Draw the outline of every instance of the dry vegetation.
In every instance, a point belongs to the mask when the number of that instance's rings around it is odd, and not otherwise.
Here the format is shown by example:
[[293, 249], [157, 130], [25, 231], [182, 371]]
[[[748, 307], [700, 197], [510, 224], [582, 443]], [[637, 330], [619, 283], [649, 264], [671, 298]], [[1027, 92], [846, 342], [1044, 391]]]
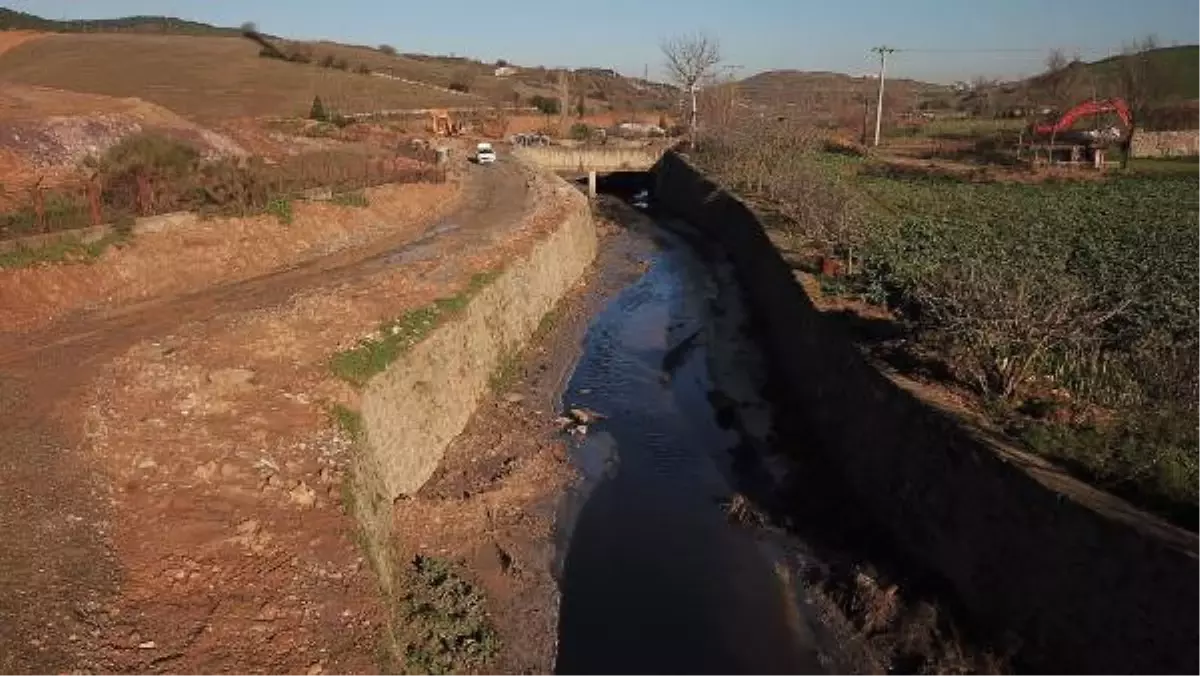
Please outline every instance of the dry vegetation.
[[91, 179], [48, 189], [30, 189], [27, 201], [0, 215], [0, 239], [62, 231], [109, 223], [129, 223], [133, 217], [181, 211], [196, 211], [203, 214], [240, 216], [270, 212], [286, 223], [290, 218], [292, 201], [317, 188], [335, 195], [354, 195], [365, 188], [386, 183], [444, 182], [445, 172], [433, 166], [430, 153], [399, 146], [389, 152], [366, 154], [349, 150], [308, 153], [269, 164], [257, 157], [207, 159], [194, 146], [162, 135], [143, 133], [126, 137], [99, 157], [89, 158], [86, 163]]

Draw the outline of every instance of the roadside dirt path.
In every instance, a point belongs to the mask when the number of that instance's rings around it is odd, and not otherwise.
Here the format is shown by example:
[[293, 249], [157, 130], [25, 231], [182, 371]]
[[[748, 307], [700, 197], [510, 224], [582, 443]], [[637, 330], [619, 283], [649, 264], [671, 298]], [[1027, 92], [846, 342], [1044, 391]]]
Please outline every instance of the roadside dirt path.
[[40, 671], [372, 671], [381, 610], [373, 579], [350, 541], [353, 525], [341, 510], [338, 489], [346, 444], [330, 431], [322, 404], [345, 394], [329, 390], [323, 358], [343, 343], [402, 304], [432, 298], [498, 257], [520, 227], [531, 196], [531, 180], [519, 167], [504, 164], [470, 170], [460, 208], [414, 239], [409, 235], [324, 257], [272, 273], [186, 295], [97, 310], [32, 333], [0, 333], [0, 539], [0, 616], [0, 671]]

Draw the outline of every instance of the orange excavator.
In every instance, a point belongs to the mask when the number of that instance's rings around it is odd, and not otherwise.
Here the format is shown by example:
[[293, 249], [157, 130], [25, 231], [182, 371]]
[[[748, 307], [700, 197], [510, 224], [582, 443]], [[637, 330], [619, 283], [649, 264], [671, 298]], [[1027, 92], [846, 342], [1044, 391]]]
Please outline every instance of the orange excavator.
[[[1073, 107], [1067, 111], [1056, 121], [1032, 125], [1031, 130], [1036, 137], [1054, 137], [1069, 142], [1075, 137], [1084, 142], [1093, 143], [1105, 140], [1115, 141], [1128, 134], [1133, 121], [1131, 111], [1126, 101], [1120, 98], [1113, 98], [1101, 100], [1088, 100]], [[1107, 130], [1085, 131], [1072, 131], [1072, 127], [1079, 118], [1087, 116], [1108, 114], [1115, 113], [1124, 125], [1124, 129], [1111, 128]]]

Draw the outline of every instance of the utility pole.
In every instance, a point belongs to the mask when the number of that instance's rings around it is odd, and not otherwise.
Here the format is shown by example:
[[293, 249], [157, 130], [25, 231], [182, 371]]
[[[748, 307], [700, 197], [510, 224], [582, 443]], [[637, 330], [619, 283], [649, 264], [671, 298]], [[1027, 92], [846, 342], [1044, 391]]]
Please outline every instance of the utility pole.
[[884, 96], [884, 89], [886, 70], [886, 59], [888, 55], [895, 52], [895, 48], [884, 46], [879, 46], [871, 49], [871, 51], [877, 53], [880, 59], [880, 65], [878, 91], [874, 137], [874, 146], [878, 146], [880, 142], [882, 111]]

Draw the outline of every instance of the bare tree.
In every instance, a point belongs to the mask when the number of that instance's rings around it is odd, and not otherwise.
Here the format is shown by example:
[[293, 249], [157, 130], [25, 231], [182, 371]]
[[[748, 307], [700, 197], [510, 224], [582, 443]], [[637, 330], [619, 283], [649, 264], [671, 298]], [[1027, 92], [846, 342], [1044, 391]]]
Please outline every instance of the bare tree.
[[1049, 103], [1061, 111], [1069, 108], [1076, 103], [1081, 96], [1081, 91], [1084, 69], [1080, 67], [1079, 55], [1069, 60], [1064, 51], [1056, 48], [1049, 53], [1045, 62], [1046, 68], [1044, 79], [1046, 86], [1046, 93], [1050, 99]]
[[727, 129], [735, 123], [739, 96], [737, 80], [728, 74], [721, 74], [708, 77], [703, 84], [702, 90], [697, 99], [697, 108], [703, 115], [706, 121], [706, 127], [720, 130]]
[[706, 79], [712, 76], [713, 69], [721, 60], [719, 44], [715, 38], [702, 33], [678, 36], [664, 40], [660, 46], [666, 59], [665, 63], [670, 79], [690, 95], [690, 129], [694, 135], [697, 125], [697, 92]]
[[1122, 165], [1127, 166], [1131, 154], [1133, 138], [1139, 125], [1144, 123], [1153, 101], [1161, 94], [1163, 75], [1155, 70], [1148, 52], [1157, 48], [1158, 44], [1156, 38], [1151, 35], [1126, 45], [1119, 60], [1119, 66], [1116, 76], [1116, 90], [1128, 105], [1131, 117], [1129, 127], [1122, 144], [1123, 154]]

